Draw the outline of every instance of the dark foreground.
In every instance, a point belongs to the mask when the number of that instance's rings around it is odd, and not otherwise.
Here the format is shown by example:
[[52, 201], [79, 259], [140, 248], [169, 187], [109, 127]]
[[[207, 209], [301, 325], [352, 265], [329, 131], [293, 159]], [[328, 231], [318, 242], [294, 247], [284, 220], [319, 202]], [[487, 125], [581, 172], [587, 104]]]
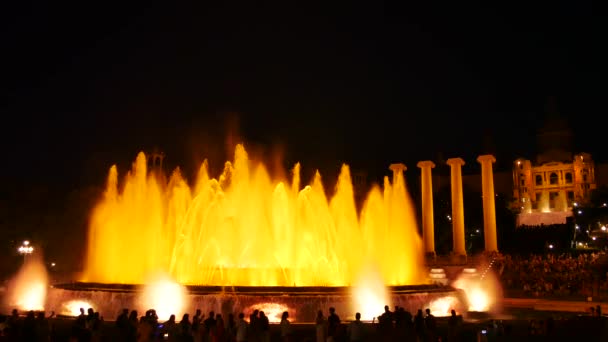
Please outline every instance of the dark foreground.
[[[465, 320], [459, 325], [453, 337], [448, 336], [448, 320], [443, 318], [438, 318], [437, 337], [442, 341], [580, 341], [608, 341], [608, 317], [593, 317], [582, 315], [571, 315], [566, 316], [561, 313], [522, 311], [516, 313], [518, 317], [503, 319], [492, 319], [488, 317], [482, 317]], [[60, 317], [51, 319], [52, 329], [51, 341], [78, 341], [70, 337], [74, 320], [74, 318]], [[366, 323], [366, 341], [416, 341], [416, 336], [386, 336], [379, 331], [376, 324]], [[302, 324], [292, 323], [292, 329], [293, 333], [290, 342], [307, 341], [316, 342], [314, 324]], [[120, 337], [113, 321], [105, 321], [101, 329], [97, 341], [121, 341]], [[281, 341], [279, 325], [273, 324], [271, 328], [271, 341]], [[157, 340], [162, 342], [162, 336]], [[5, 338], [0, 341], [10, 341]], [[349, 341], [345, 337], [344, 342]]]

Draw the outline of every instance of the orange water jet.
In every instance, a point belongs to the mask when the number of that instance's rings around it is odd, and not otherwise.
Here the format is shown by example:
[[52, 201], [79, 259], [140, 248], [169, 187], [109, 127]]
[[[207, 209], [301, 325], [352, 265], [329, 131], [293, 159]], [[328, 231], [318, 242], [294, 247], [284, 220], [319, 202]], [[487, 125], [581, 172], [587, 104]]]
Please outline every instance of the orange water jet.
[[375, 185], [368, 194], [361, 212], [357, 214], [349, 167], [343, 164], [333, 197], [328, 200], [318, 171], [310, 185], [300, 187], [300, 167], [297, 163], [293, 169], [291, 182], [272, 180], [263, 164], [250, 161], [243, 145], [237, 145], [234, 162], [226, 162], [223, 173], [216, 180], [209, 176], [207, 162], [202, 163], [194, 187], [189, 186], [177, 168], [165, 183], [164, 176], [147, 170], [146, 156], [140, 152], [119, 190], [117, 166], [110, 168], [105, 194], [94, 210], [90, 221], [88, 251], [83, 282], [143, 284], [150, 274], [165, 273], [181, 284], [236, 286], [352, 286], [362, 274], [364, 265], [374, 265], [386, 285], [420, 284], [425, 282], [422, 247], [413, 209], [402, 172], [395, 172], [392, 181], [385, 177], [383, 189]]
[[6, 305], [12, 308], [16, 308], [23, 311], [36, 310], [44, 310], [46, 297], [48, 286], [48, 274], [40, 252], [36, 252], [24, 257], [24, 262], [22, 266], [12, 279], [9, 280], [7, 288]]

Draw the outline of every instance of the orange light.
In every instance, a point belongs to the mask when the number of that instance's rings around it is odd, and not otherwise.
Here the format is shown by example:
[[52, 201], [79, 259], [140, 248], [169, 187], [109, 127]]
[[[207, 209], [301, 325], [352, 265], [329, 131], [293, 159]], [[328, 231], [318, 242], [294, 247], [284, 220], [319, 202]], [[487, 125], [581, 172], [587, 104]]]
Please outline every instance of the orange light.
[[186, 289], [181, 285], [171, 280], [167, 277], [156, 277], [158, 278], [149, 280], [140, 296], [140, 303], [142, 308], [154, 308], [159, 319], [164, 320], [168, 320], [173, 313], [177, 318], [184, 314], [185, 305]]
[[8, 305], [25, 311], [32, 310], [43, 310], [46, 298], [48, 283], [48, 277], [45, 265], [41, 259], [41, 256], [37, 253], [27, 258], [22, 266], [17, 273], [9, 282], [7, 288], [8, 292], [6, 298], [8, 301]]
[[300, 164], [294, 166], [291, 180], [272, 180], [264, 165], [250, 160], [243, 146], [237, 145], [234, 162], [227, 162], [223, 173], [216, 179], [209, 177], [207, 163], [203, 163], [193, 188], [188, 185], [178, 169], [164, 182], [161, 175], [148, 172], [146, 156], [140, 153], [119, 189], [118, 172], [115, 166], [110, 169], [105, 195], [94, 210], [90, 221], [88, 251], [83, 281], [142, 284], [151, 273], [163, 272], [182, 284], [210, 285], [285, 286], [349, 286], [354, 284], [364, 265], [373, 262], [386, 285], [420, 284], [425, 281], [423, 262], [422, 243], [417, 231], [416, 217], [402, 172], [396, 172], [394, 179], [385, 178], [384, 188], [375, 187], [369, 192], [361, 212], [357, 212], [349, 166], [343, 165], [332, 197], [326, 196], [320, 174], [316, 174], [309, 185], [300, 187]]

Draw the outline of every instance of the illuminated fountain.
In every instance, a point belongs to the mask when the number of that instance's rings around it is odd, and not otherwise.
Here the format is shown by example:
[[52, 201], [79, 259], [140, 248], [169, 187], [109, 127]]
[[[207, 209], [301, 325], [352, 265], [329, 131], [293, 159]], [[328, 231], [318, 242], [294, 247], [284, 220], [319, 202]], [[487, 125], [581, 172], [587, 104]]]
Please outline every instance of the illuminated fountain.
[[392, 181], [385, 176], [383, 188], [375, 185], [368, 194], [360, 214], [356, 209], [349, 168], [343, 165], [333, 195], [328, 199], [319, 173], [315, 174], [311, 184], [301, 187], [299, 163], [293, 168], [291, 180], [273, 181], [263, 164], [251, 161], [242, 145], [237, 145], [234, 162], [226, 162], [223, 173], [216, 180], [209, 175], [207, 161], [201, 165], [194, 187], [190, 187], [177, 168], [168, 179], [154, 170], [147, 170], [146, 156], [141, 152], [120, 186], [116, 165], [110, 168], [105, 194], [94, 210], [90, 221], [88, 251], [82, 283], [56, 285], [48, 302], [53, 306], [72, 297], [81, 297], [93, 302], [111, 319], [124, 307], [134, 308], [135, 296], [139, 297], [150, 276], [160, 274], [186, 287], [188, 291], [184, 312], [192, 312], [197, 308], [219, 312], [259, 309], [290, 311], [290, 320], [313, 321], [317, 311], [333, 306], [346, 317], [367, 305], [361, 301], [374, 300], [378, 312], [361, 312], [367, 320], [381, 313], [385, 304], [402, 306], [415, 311], [434, 299], [448, 295], [458, 297], [461, 293], [453, 289], [425, 283], [426, 277], [421, 240], [418, 234], [413, 206], [407, 192], [402, 169], [393, 169]]
[[7, 308], [11, 309], [15, 308], [21, 311], [38, 310], [44, 310], [48, 284], [48, 274], [41, 254], [38, 250], [35, 254], [34, 249], [30, 244], [29, 241], [25, 241], [18, 251], [24, 256], [23, 264], [14, 276], [9, 281], [7, 285], [7, 292], [5, 296], [3, 305]]

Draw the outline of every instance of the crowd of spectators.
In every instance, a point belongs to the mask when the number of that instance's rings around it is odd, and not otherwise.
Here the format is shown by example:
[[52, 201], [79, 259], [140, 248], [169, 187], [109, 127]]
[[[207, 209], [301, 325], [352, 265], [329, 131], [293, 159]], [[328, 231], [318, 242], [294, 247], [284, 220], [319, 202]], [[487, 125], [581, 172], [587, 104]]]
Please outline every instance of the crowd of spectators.
[[603, 260], [604, 252], [596, 252], [576, 255], [568, 253], [560, 254], [530, 255], [500, 255], [495, 258], [494, 265], [504, 291], [506, 295], [517, 295], [537, 297], [587, 297], [595, 295], [607, 289], [605, 278], [605, 274], [599, 264]]

